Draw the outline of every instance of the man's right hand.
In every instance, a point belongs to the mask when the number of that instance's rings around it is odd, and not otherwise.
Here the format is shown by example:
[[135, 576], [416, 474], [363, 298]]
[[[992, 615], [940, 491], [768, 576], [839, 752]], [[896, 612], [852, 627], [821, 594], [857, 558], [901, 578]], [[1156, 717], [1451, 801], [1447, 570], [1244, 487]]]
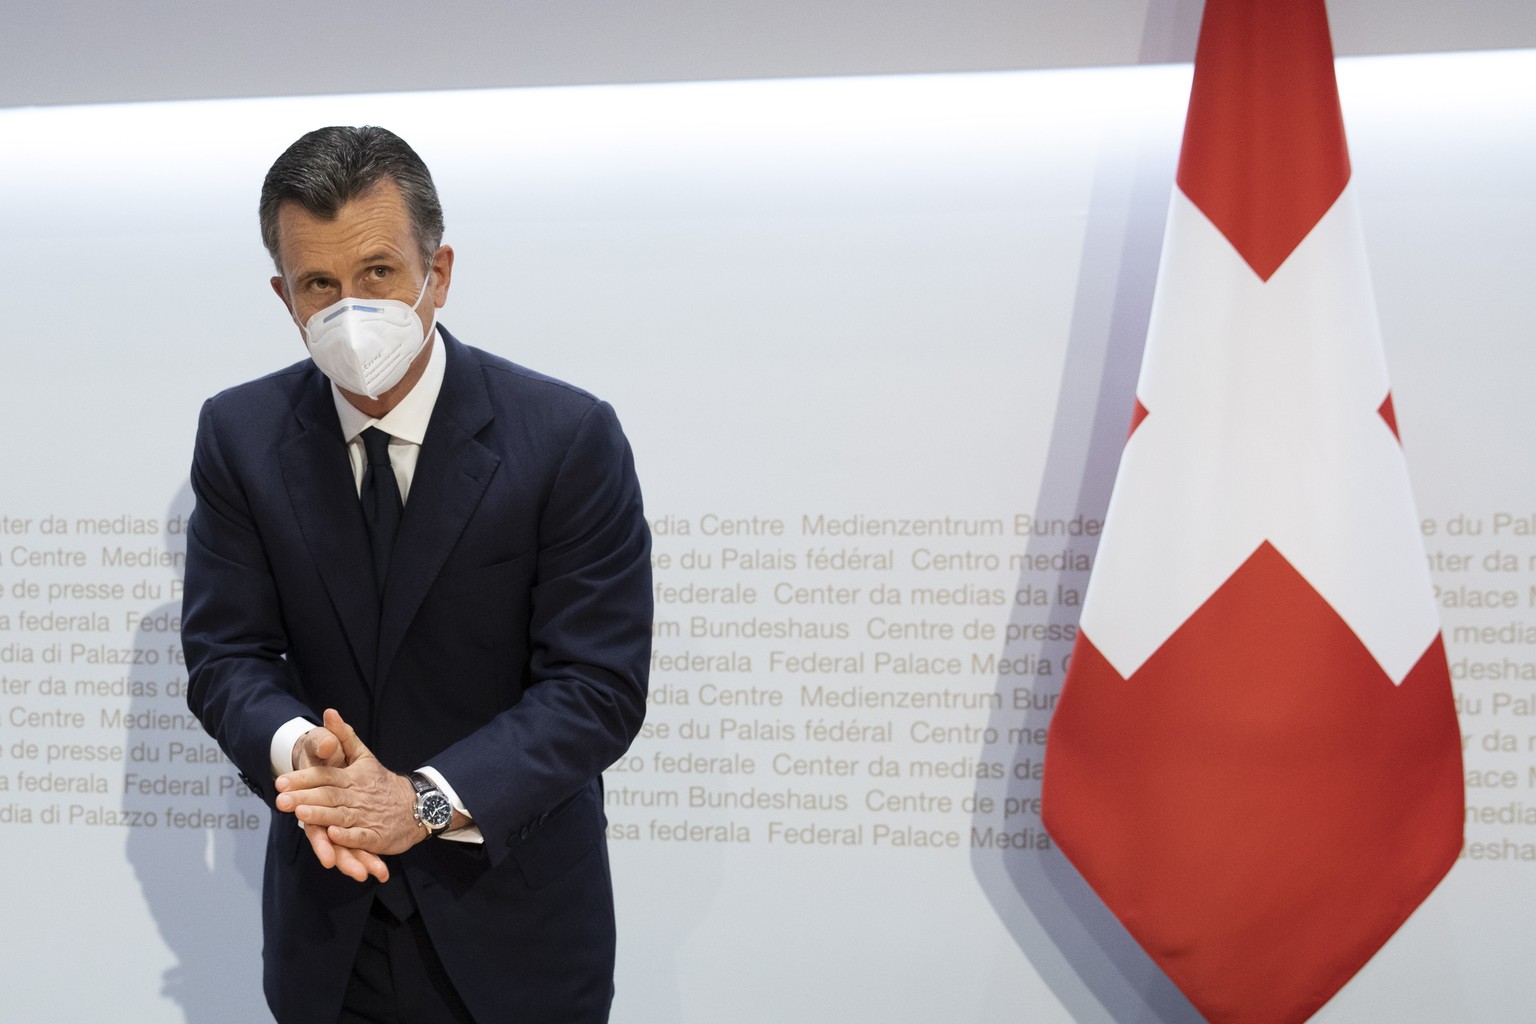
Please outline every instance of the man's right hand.
[[[389, 878], [388, 867], [379, 855], [363, 850], [357, 850], [332, 842], [324, 825], [303, 824], [304, 831], [319, 862], [327, 869], [335, 868], [348, 877], [362, 883], [372, 876], [382, 883]], [[328, 728], [316, 727], [304, 733], [294, 745], [291, 759], [295, 769], [315, 767], [344, 767], [346, 762], [341, 742]]]

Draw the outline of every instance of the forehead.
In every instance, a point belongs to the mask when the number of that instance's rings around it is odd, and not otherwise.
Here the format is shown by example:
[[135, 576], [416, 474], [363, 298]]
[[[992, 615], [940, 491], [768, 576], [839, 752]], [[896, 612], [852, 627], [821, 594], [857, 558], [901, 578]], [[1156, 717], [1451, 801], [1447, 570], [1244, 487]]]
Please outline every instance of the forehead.
[[316, 216], [294, 201], [284, 202], [278, 209], [279, 249], [285, 269], [290, 274], [309, 269], [322, 269], [381, 256], [410, 257], [416, 249], [410, 214], [395, 184], [387, 179], [342, 206], [333, 219]]

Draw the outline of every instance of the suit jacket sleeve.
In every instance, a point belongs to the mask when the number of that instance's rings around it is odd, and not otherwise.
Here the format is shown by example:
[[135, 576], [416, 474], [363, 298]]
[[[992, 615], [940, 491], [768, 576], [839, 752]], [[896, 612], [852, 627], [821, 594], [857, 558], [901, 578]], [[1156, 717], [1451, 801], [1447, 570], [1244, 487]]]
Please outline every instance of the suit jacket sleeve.
[[448, 779], [475, 818], [493, 863], [540, 825], [551, 810], [588, 785], [629, 747], [644, 717], [651, 643], [652, 601], [649, 534], [630, 448], [610, 406], [593, 401], [573, 430], [538, 516], [538, 541], [530, 607], [528, 646], [530, 681], [519, 702], [429, 761]]
[[294, 694], [298, 687], [285, 656], [288, 648], [268, 559], [243, 489], [229, 468], [222, 449], [214, 401], [208, 401], [200, 415], [190, 478], [197, 502], [188, 527], [186, 581], [183, 606], [183, 641], [189, 670], [188, 705], [236, 765], [246, 782], [269, 802], [275, 797], [269, 746], [278, 727], [296, 717], [314, 717], [311, 709]]

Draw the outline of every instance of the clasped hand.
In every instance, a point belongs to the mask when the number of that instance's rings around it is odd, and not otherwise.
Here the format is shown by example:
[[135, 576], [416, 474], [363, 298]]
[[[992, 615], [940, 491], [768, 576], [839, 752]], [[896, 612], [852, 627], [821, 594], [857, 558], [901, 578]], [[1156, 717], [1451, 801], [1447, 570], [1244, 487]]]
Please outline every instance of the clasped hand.
[[403, 852], [428, 835], [414, 817], [415, 793], [408, 778], [390, 771], [372, 754], [338, 712], [330, 708], [324, 712], [323, 726], [308, 731], [294, 747], [295, 770], [276, 779], [276, 808], [296, 815], [320, 863], [362, 883], [370, 876], [385, 882], [390, 872], [381, 855]]

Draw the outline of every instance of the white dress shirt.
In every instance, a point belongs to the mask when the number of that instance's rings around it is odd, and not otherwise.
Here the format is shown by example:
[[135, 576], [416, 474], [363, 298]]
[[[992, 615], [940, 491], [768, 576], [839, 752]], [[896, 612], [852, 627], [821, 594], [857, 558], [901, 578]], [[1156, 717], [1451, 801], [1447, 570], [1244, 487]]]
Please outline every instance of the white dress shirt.
[[[389, 455], [403, 501], [407, 501], [422, 443], [444, 379], [446, 364], [444, 347], [434, 334], [433, 343], [423, 375], [396, 407], [379, 420], [369, 416], [351, 404], [333, 382], [331, 389], [343, 435], [347, 440], [355, 487], [359, 494], [368, 462], [361, 435], [369, 427], [376, 426], [390, 435]], [[316, 725], [312, 721], [296, 718], [284, 724], [274, 736], [271, 747], [271, 758], [274, 776], [293, 770], [292, 751], [299, 738]], [[429, 765], [417, 769], [437, 786], [456, 809], [465, 815], [469, 813], [445, 778]], [[443, 838], [472, 842], [484, 842], [478, 828], [471, 826], [440, 834]]]

